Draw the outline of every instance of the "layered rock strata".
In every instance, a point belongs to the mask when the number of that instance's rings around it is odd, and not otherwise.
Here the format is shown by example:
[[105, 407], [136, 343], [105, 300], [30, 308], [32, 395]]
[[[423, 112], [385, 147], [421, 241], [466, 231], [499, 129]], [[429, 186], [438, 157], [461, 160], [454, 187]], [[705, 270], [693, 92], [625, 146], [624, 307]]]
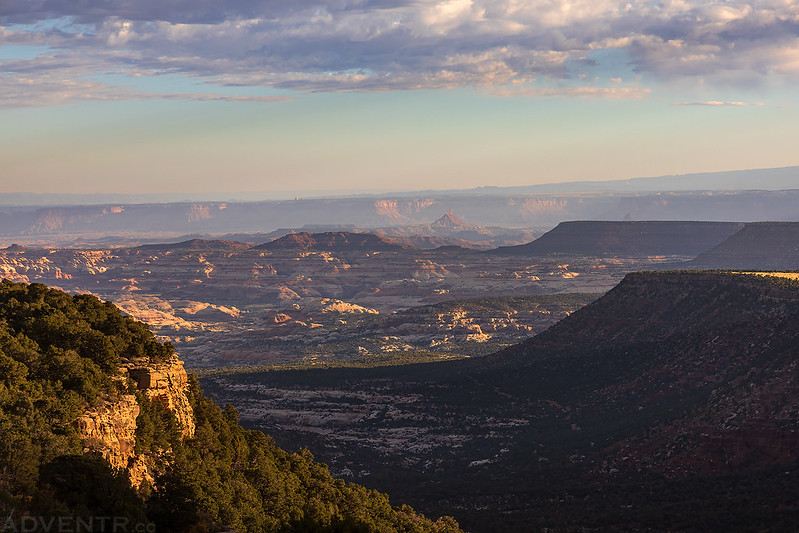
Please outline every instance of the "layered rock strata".
[[[136, 454], [136, 440], [137, 418], [142, 411], [134, 394], [121, 394], [102, 398], [97, 405], [87, 409], [75, 422], [76, 428], [83, 445], [83, 452], [102, 456], [114, 467], [126, 470], [134, 487], [141, 487], [145, 482], [152, 487], [155, 478], [157, 458], [144, 454]], [[177, 358], [161, 363], [150, 363], [145, 357], [126, 363], [122, 368], [119, 378], [124, 380], [131, 379], [139, 390], [150, 400], [159, 402], [175, 414], [176, 419], [181, 425], [183, 438], [194, 436], [195, 427], [193, 411], [186, 393], [188, 378], [182, 363]]]
[[163, 363], [149, 363], [146, 358], [128, 363], [123, 370], [135, 383], [138, 389], [151, 401], [157, 401], [173, 412], [176, 418], [181, 425], [183, 438], [194, 436], [195, 427], [193, 411], [185, 391], [188, 384], [188, 378], [182, 362], [176, 359]]

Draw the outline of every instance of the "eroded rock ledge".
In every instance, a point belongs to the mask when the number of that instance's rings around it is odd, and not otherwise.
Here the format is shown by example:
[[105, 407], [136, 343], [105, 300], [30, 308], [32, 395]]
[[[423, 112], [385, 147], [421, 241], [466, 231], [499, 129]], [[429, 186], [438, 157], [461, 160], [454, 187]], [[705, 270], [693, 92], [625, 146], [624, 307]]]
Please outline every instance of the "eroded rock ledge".
[[[85, 453], [101, 455], [113, 466], [127, 470], [133, 486], [139, 487], [145, 482], [153, 485], [156, 461], [154, 457], [135, 453], [137, 420], [141, 410], [134, 394], [121, 394], [114, 397], [103, 397], [97, 405], [86, 410], [75, 422]], [[176, 358], [160, 363], [152, 363], [146, 358], [137, 359], [124, 363], [120, 370], [119, 379], [125, 380], [130, 379], [149, 400], [160, 402], [173, 413], [182, 427], [183, 438], [194, 436], [195, 427], [193, 411], [186, 393], [188, 378], [182, 362]]]
[[176, 418], [183, 428], [182, 433], [184, 438], [193, 436], [195, 430], [194, 415], [189, 401], [185, 391], [188, 384], [188, 378], [182, 362], [176, 358], [170, 361], [162, 363], [150, 363], [147, 358], [133, 360], [133, 361], [123, 366], [123, 372], [134, 381], [138, 389], [151, 401], [158, 401], [175, 414]]

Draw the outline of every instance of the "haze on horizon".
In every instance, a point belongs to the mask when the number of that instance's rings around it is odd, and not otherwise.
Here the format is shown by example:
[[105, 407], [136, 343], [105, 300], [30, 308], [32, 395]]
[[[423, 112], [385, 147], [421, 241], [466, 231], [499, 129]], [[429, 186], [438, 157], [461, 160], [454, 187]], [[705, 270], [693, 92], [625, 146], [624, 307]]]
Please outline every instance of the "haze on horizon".
[[121, 1], [14, 0], [0, 6], [0, 192], [103, 194], [241, 193], [290, 191], [300, 193], [461, 189], [490, 185], [515, 186], [582, 180], [599, 180], [799, 165], [795, 144], [799, 131], [799, 0], [763, 0], [755, 2], [644, 1], [366, 0], [275, 2]]

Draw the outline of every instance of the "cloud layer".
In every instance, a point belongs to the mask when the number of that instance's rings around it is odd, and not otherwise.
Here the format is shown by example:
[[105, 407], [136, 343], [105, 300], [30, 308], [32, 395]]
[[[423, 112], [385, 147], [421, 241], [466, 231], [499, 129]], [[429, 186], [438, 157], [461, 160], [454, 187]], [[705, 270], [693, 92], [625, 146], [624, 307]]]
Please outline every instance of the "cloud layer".
[[[155, 97], [138, 90], [97, 82], [97, 78], [112, 74], [136, 78], [175, 74], [217, 86], [250, 86], [305, 91], [383, 91], [477, 86], [505, 95], [637, 98], [649, 93], [647, 85], [677, 80], [738, 86], [799, 78], [799, 0], [775, 0], [714, 2], [681, 0], [640, 1], [580, 0], [335, 0], [321, 1], [229, 0], [5, 0], [0, 6], [0, 45], [36, 46], [44, 50], [35, 57], [24, 57], [0, 59], [0, 107], [43, 105], [75, 100]], [[213, 93], [211, 88], [194, 98], [254, 98]]]

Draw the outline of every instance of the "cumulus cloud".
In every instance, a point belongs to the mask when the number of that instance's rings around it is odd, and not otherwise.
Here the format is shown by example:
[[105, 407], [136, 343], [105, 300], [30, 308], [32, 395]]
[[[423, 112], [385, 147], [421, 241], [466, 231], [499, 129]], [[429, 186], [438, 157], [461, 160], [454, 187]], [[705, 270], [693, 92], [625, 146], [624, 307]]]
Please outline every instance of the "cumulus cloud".
[[[372, 91], [429, 89], [468, 86], [489, 87], [494, 93], [589, 95], [600, 97], [640, 97], [648, 93], [634, 81], [636, 74], [652, 83], [686, 78], [728, 84], [755, 84], [767, 80], [799, 77], [799, 0], [701, 2], [694, 0], [292, 0], [228, 0], [5, 0], [0, 6], [0, 44], [27, 44], [47, 47], [51, 50], [21, 67], [20, 62], [0, 59], [0, 90], [22, 86], [31, 76], [58, 77], [54, 57], [71, 67], [66, 80], [84, 87], [89, 95], [112, 94], [116, 89], [89, 81], [91, 77], [111, 73], [132, 76], [182, 75], [219, 86], [260, 86], [299, 91]], [[622, 54], [623, 60], [608, 61], [608, 53]], [[595, 79], [610, 80], [604, 87]]]
[[87, 58], [63, 57], [51, 55], [41, 55], [31, 60], [6, 61], [4, 66], [16, 75], [4, 77], [0, 83], [0, 109], [8, 108], [49, 106], [88, 101], [152, 100], [161, 99], [202, 101], [259, 102], [287, 101], [291, 98], [272, 96], [227, 94], [207, 92], [151, 92], [139, 90], [123, 85], [114, 85], [98, 81], [85, 76], [91, 69], [92, 61]]

